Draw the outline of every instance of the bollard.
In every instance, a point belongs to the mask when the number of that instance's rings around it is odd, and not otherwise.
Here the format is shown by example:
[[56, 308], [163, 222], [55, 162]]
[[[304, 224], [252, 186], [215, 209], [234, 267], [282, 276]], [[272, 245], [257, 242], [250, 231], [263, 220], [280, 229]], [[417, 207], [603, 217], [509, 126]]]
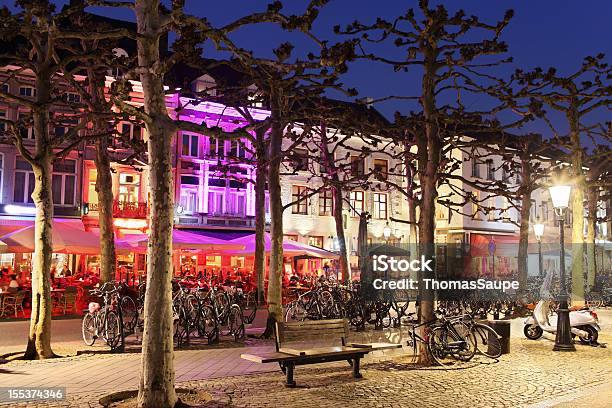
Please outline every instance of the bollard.
[[484, 323], [494, 329], [501, 338], [500, 339], [502, 354], [506, 354], [510, 353], [510, 322], [506, 320], [488, 320]]

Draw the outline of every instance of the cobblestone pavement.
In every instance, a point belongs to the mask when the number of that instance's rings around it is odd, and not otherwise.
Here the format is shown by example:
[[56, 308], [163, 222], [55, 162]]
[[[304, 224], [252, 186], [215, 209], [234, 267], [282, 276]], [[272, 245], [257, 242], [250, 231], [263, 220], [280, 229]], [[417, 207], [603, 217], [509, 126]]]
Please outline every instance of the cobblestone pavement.
[[[512, 352], [496, 362], [479, 358], [462, 365], [458, 369], [416, 368], [405, 352], [379, 353], [365, 361], [362, 371], [364, 379], [352, 380], [349, 366], [345, 363], [297, 367], [295, 375], [298, 388], [288, 389], [283, 386], [284, 377], [276, 364], [258, 365], [238, 358], [245, 348], [180, 351], [176, 353], [177, 385], [181, 387], [198, 388], [209, 391], [216, 401], [205, 406], [268, 407], [360, 407], [430, 407], [442, 405], [446, 407], [512, 407], [517, 406], [542, 408], [556, 406], [609, 406], [612, 374], [612, 349], [577, 346], [577, 353], [553, 353], [551, 337], [536, 342], [521, 338], [514, 326], [520, 327], [520, 323], [513, 322]], [[67, 386], [68, 400], [55, 404], [32, 403], [12, 406], [45, 407], [98, 407], [98, 398], [111, 392], [136, 388], [140, 356], [136, 354], [83, 356], [38, 362], [15, 361], [0, 366], [2, 386]], [[398, 340], [402, 337], [394, 330], [382, 336], [389, 340]], [[381, 333], [358, 334], [367, 340], [380, 338]], [[603, 342], [612, 340], [608, 331], [600, 336]], [[251, 347], [270, 347], [263, 343]]]

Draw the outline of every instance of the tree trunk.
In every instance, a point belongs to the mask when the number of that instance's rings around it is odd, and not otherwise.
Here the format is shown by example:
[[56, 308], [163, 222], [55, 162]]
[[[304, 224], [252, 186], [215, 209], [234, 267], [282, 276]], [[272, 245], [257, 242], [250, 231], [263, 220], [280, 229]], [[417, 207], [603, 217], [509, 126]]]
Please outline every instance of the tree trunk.
[[583, 168], [582, 150], [580, 146], [579, 120], [570, 114], [570, 136], [572, 148], [572, 159], [573, 183], [571, 204], [572, 218], [572, 238], [571, 242], [572, 260], [572, 266], [571, 275], [572, 279], [571, 292], [571, 299], [572, 305], [584, 305], [584, 250], [583, 246], [584, 240], [584, 198], [585, 182]]
[[334, 198], [333, 210], [334, 214], [335, 227], [340, 255], [339, 260], [339, 265], [342, 283], [347, 283], [350, 278], [350, 267], [348, 261], [348, 253], [346, 244], [346, 240], [344, 228], [343, 203], [344, 203], [343, 196], [343, 192], [338, 179], [338, 184], [334, 186], [332, 190]]
[[37, 165], [32, 167], [36, 178], [35, 186], [32, 196], [36, 208], [35, 223], [35, 251], [32, 257], [32, 309], [30, 321], [30, 327], [27, 347], [24, 357], [26, 359], [40, 359], [51, 358], [55, 356], [51, 348], [51, 318], [52, 312], [51, 289], [51, 280], [50, 275], [52, 252], [52, 235], [53, 207], [51, 183], [52, 166], [50, 153], [37, 159]]
[[159, 40], [162, 33], [159, 11], [160, 2], [156, 0], [136, 0], [135, 7], [138, 32], [138, 63], [141, 68], [140, 75], [144, 96], [144, 108], [150, 119], [146, 124], [148, 134], [149, 172], [149, 189], [151, 196], [150, 225], [144, 317], [144, 331], [142, 343], [141, 375], [139, 388], [138, 403], [139, 408], [172, 408], [176, 403], [173, 338], [172, 293], [172, 241], [174, 192], [172, 177], [171, 144], [174, 127], [168, 115], [165, 104], [164, 89], [161, 75], [152, 71], [160, 61]]
[[[524, 191], [522, 197], [520, 215], [519, 237], [518, 260], [518, 271], [519, 293], [524, 294], [527, 288], [528, 266], [528, 249], [529, 237], [531, 202], [530, 194]], [[528, 181], [530, 178], [522, 178], [522, 180]]]
[[[421, 101], [425, 123], [425, 134], [417, 140], [419, 168], [421, 176], [421, 187], [422, 197], [419, 221], [419, 242], [422, 255], [429, 259], [435, 260], [435, 207], [437, 198], [437, 176], [440, 164], [441, 145], [438, 132], [436, 107], [435, 102], [435, 58], [430, 52], [426, 50]], [[419, 299], [420, 303], [419, 316], [421, 324], [434, 319], [434, 291], [430, 288], [426, 288], [424, 284], [419, 284]], [[430, 364], [430, 360], [424, 347], [420, 347], [418, 362], [422, 364]], [[421, 272], [419, 278], [420, 283], [425, 279], [434, 279], [435, 261], [431, 271], [427, 270]]]
[[[95, 144], [96, 149], [95, 162], [97, 173], [96, 183], [95, 187], [98, 198], [99, 224], [100, 234], [100, 252], [101, 256], [100, 269], [100, 278], [101, 282], [107, 282], [115, 279], [116, 271], [116, 256], [114, 239], [113, 216], [113, 202], [112, 179], [110, 161], [108, 153], [108, 137], [104, 136], [97, 140]], [[96, 126], [96, 129], [102, 130], [103, 128]]]
[[271, 324], [276, 321], [282, 321], [282, 285], [283, 263], [283, 212], [281, 195], [280, 174], [280, 168], [282, 160], [282, 150], [283, 130], [280, 118], [280, 103], [278, 94], [273, 91], [271, 97], [271, 121], [269, 165], [268, 174], [269, 193], [270, 197], [271, 227], [271, 244], [269, 274], [269, 283], [267, 296], [268, 310], [269, 314], [267, 331], [269, 332]]
[[587, 202], [588, 213], [587, 220], [586, 252], [587, 266], [587, 288], [590, 292], [595, 285], [596, 269], [595, 240], [597, 213], [597, 189], [591, 188], [587, 190], [588, 195]]
[[255, 186], [255, 254], [254, 267], [257, 280], [257, 301], [259, 306], [263, 305], [265, 297], [264, 287], [265, 289], [265, 261], [266, 257], [265, 248], [265, 198], [266, 180], [267, 176], [266, 171], [266, 164], [267, 156], [265, 150], [265, 129], [258, 129], [256, 132], [256, 156], [257, 164]]
[[[95, 135], [100, 135], [95, 144], [96, 151], [94, 161], [97, 172], [95, 189], [98, 197], [98, 203], [100, 238], [100, 252], [101, 256], [100, 267], [100, 282], [107, 282], [115, 279], [116, 261], [113, 222], [113, 199], [111, 166], [108, 147], [110, 135], [100, 136], [105, 132], [110, 132], [108, 121], [101, 119], [95, 119], [92, 131]], [[88, 71], [88, 80], [90, 84], [90, 93], [94, 106], [104, 109], [110, 109], [106, 102], [104, 92], [104, 72], [99, 72], [90, 67]]]
[[325, 121], [321, 121], [320, 132], [321, 130], [321, 148], [323, 155], [324, 163], [323, 163], [326, 173], [331, 179], [333, 199], [333, 204], [332, 206], [338, 245], [340, 254], [339, 261], [340, 277], [340, 281], [346, 284], [350, 278], [350, 267], [348, 261], [348, 256], [344, 228], [343, 205], [344, 204], [342, 182], [329, 145], [327, 135], [327, 129]]
[[49, 117], [48, 104], [51, 99], [51, 92], [52, 88], [50, 76], [43, 68], [37, 74], [36, 82], [38, 107], [32, 111], [33, 121], [33, 128], [36, 140], [36, 154], [31, 164], [35, 177], [35, 185], [32, 197], [36, 208], [34, 242], [34, 252], [32, 256], [32, 308], [27, 348], [24, 357], [26, 359], [42, 359], [51, 358], [55, 356], [51, 348], [51, 317], [52, 311], [51, 288], [51, 279], [50, 275], [52, 252], [52, 226], [54, 209], [52, 195], [52, 165], [53, 153], [50, 148], [49, 131]]

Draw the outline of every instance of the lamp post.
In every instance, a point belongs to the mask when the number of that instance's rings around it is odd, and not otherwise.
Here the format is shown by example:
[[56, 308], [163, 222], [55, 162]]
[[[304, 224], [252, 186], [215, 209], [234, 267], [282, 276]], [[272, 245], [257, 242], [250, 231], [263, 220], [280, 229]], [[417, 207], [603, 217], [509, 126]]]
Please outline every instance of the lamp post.
[[553, 351], [576, 351], [571, 336], [571, 332], [568, 303], [568, 296], [565, 278], [565, 260], [564, 237], [564, 222], [565, 212], [568, 208], [571, 186], [565, 185], [557, 185], [549, 188], [551, 199], [559, 222], [560, 234], [560, 292], [558, 296], [559, 307], [557, 312], [558, 314], [556, 336]]
[[544, 224], [539, 221], [539, 218], [536, 223], [533, 226], [534, 234], [538, 243], [539, 265], [539, 277], [542, 278], [543, 276], [543, 268], [542, 249], [542, 245], [541, 240], [544, 233], [544, 228], [545, 228]]

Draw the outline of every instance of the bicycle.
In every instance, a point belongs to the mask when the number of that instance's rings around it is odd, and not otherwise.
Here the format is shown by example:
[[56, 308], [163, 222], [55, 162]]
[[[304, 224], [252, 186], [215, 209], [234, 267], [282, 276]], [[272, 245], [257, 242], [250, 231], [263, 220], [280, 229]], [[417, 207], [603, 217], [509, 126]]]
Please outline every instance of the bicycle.
[[114, 350], [118, 347], [122, 337], [122, 325], [120, 316], [117, 310], [117, 298], [113, 296], [118, 290], [116, 287], [109, 289], [112, 283], [106, 283], [99, 289], [95, 289], [89, 292], [94, 296], [103, 297], [105, 305], [101, 307], [99, 303], [93, 301], [89, 305], [89, 309], [83, 318], [82, 325], [82, 334], [85, 344], [92, 347], [98, 338], [102, 337], [110, 348]]
[[[418, 343], [421, 343], [426, 349], [427, 354], [437, 363], [443, 367], [447, 367], [455, 361], [467, 362], [475, 355], [477, 347], [477, 341], [474, 334], [467, 325], [460, 321], [455, 321], [448, 319], [437, 310], [438, 319], [418, 324], [408, 324], [409, 330], [408, 334], [409, 338], [407, 342], [409, 346], [413, 348], [413, 355], [416, 356]], [[425, 337], [422, 337], [418, 334], [416, 329], [424, 326], [425, 330]]]

